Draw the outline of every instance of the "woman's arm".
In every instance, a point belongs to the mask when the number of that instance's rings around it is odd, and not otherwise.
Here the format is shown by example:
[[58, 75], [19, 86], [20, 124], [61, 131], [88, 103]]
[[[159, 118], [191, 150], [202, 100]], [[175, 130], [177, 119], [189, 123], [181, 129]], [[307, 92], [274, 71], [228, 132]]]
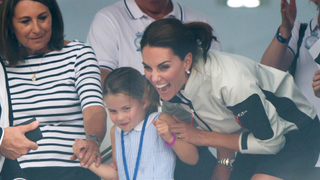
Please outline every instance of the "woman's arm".
[[[83, 112], [84, 122], [83, 120], [86, 136], [90, 135], [94, 135], [98, 138], [100, 142], [103, 140], [105, 132], [106, 132], [106, 112], [103, 106], [91, 106], [84, 109]], [[78, 159], [77, 158], [81, 161], [80, 165], [86, 168], [88, 168], [95, 160], [95, 166], [99, 166], [101, 162], [100, 149], [99, 151], [100, 144], [93, 138], [88, 138], [83, 142], [87, 143], [83, 146], [76, 146], [73, 148], [74, 152], [73, 156], [69, 159], [74, 160]]]
[[[194, 165], [198, 162], [199, 158], [198, 152], [196, 147], [193, 145], [180, 139], [176, 138], [176, 139], [172, 147], [175, 152], [180, 159], [184, 162], [191, 165]], [[174, 119], [168, 114], [164, 113], [161, 113], [158, 120], [154, 123], [158, 130], [158, 134], [162, 137], [163, 140], [170, 144], [174, 139], [172, 133], [169, 129], [169, 125], [176, 123]]]
[[177, 122], [175, 123], [170, 124], [170, 131], [180, 135], [182, 140], [192, 144], [196, 146], [207, 146], [215, 148], [223, 148], [239, 152], [239, 144], [238, 146], [239, 138], [240, 134], [227, 134], [215, 132], [208, 131], [204, 131], [193, 127], [191, 128], [189, 124], [187, 124], [175, 116], [173, 114], [174, 120]]
[[[84, 120], [83, 120], [86, 136], [90, 135], [94, 135], [98, 138], [101, 143], [106, 133], [106, 112], [104, 107], [98, 105], [96, 106], [92, 106], [88, 107], [83, 110], [83, 114]], [[99, 151], [100, 144], [93, 138], [88, 138], [86, 139], [87, 145], [87, 149], [83, 155], [84, 158], [82, 159], [81, 163], [85, 163], [84, 167], [87, 167], [96, 160], [95, 165], [99, 166], [101, 162], [100, 149]]]
[[[213, 173], [212, 180], [228, 180], [230, 176], [231, 172], [231, 168], [225, 165], [219, 164], [217, 163]], [[227, 149], [221, 148], [217, 148], [217, 158], [218, 160], [222, 159], [233, 158], [235, 157], [235, 151]]]
[[[79, 149], [74, 151], [80, 159], [82, 167], [88, 168], [96, 159], [95, 165], [99, 167], [101, 160], [99, 146], [105, 135], [106, 129], [106, 113], [105, 109], [103, 105], [103, 101], [101, 89], [100, 72], [99, 66], [92, 48], [80, 43], [79, 46], [81, 46], [77, 54], [74, 67], [75, 71], [75, 85], [76, 91], [79, 97], [83, 115], [83, 123], [86, 136], [87, 137], [85, 141], [87, 144], [85, 148], [80, 151]], [[90, 134], [90, 138], [88, 137]]]

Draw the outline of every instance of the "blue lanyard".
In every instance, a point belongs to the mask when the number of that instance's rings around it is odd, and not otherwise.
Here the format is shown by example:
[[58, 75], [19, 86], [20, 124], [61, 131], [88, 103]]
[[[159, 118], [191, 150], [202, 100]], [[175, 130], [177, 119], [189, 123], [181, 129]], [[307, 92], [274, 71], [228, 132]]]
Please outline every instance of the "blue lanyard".
[[[146, 124], [148, 120], [149, 114], [147, 113], [145, 117], [145, 118], [142, 129], [140, 139], [138, 154], [136, 162], [136, 164], [133, 179], [134, 180], [136, 180], [137, 175], [138, 171], [139, 163], [141, 155], [142, 148], [143, 144], [143, 139], [145, 131]], [[130, 180], [128, 170], [126, 159], [125, 153], [124, 138], [124, 132], [122, 129], [121, 134], [121, 139], [122, 149], [122, 153], [124, 168], [127, 180]]]

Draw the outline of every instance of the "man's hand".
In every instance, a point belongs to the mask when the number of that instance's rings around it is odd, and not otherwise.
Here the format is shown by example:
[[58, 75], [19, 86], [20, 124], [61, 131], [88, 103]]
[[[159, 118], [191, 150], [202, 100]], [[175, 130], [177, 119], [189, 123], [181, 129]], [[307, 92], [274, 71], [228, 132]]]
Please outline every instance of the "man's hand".
[[5, 157], [13, 160], [18, 158], [26, 154], [32, 149], [32, 150], [36, 150], [38, 147], [37, 143], [31, 141], [25, 137], [25, 133], [29, 131], [33, 130], [37, 128], [39, 124], [39, 121], [35, 121], [27, 125], [23, 125], [12, 127], [8, 127], [4, 129], [4, 134], [2, 142], [0, 148], [0, 154]]
[[288, 38], [291, 36], [291, 32], [293, 28], [297, 13], [297, 10], [295, 0], [290, 0], [290, 3], [287, 2], [287, 0], [281, 0], [281, 9], [282, 23], [280, 27], [281, 28], [280, 31], [283, 36], [284, 33], [284, 38]]

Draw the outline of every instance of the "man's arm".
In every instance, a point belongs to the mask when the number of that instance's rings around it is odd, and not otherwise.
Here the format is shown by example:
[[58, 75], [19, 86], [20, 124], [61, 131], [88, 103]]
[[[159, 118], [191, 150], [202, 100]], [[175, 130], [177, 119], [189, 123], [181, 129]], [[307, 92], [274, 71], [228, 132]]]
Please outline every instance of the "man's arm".
[[292, 53], [288, 48], [288, 42], [280, 42], [277, 37], [277, 36], [284, 39], [289, 39], [291, 36], [291, 32], [293, 28], [296, 16], [296, 5], [295, 0], [290, 0], [290, 3], [288, 4], [287, 0], [281, 0], [281, 9], [282, 23], [279, 28], [277, 33], [274, 37], [272, 41], [267, 49], [263, 55], [261, 61], [261, 63], [269, 66], [274, 67], [283, 71], [287, 71], [289, 68], [292, 62], [294, 57]]
[[103, 86], [105, 79], [107, 76], [111, 71], [111, 70], [103, 68], [100, 68], [101, 76], [101, 86], [103, 91]]
[[94, 50], [97, 59], [99, 63], [101, 75], [101, 85], [103, 85], [105, 79], [110, 72], [114, 69], [118, 67], [119, 53], [118, 45], [119, 47], [117, 36], [118, 38], [118, 33], [112, 21], [109, 17], [110, 13], [109, 11], [103, 10], [102, 12], [98, 12], [95, 17], [92, 23], [89, 31], [87, 37], [87, 42]]
[[[274, 37], [272, 41], [264, 53], [261, 60], [261, 63], [275, 68], [279, 69], [283, 71], [287, 71], [289, 68], [292, 62], [294, 57], [292, 52], [288, 49], [288, 45], [287, 43], [285, 44], [278, 41], [276, 37]], [[280, 26], [279, 30], [281, 33], [282, 29], [281, 26]], [[285, 38], [283, 34], [282, 36]]]

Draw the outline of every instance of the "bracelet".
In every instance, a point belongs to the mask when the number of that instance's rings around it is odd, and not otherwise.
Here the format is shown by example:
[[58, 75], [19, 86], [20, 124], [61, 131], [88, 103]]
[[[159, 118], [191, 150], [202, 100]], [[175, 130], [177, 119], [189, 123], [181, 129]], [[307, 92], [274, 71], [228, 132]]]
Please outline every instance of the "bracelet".
[[86, 139], [91, 138], [95, 139], [98, 143], [100, 147], [100, 142], [98, 138], [93, 134], [89, 135], [86, 137]]
[[233, 168], [233, 162], [236, 160], [233, 158], [228, 158], [224, 159], [219, 159], [217, 160], [217, 164], [219, 164], [224, 165], [228, 167], [232, 170]]
[[165, 141], [165, 145], [169, 147], [171, 147], [174, 143], [176, 139], [176, 134], [174, 133], [172, 133], [173, 137], [173, 140], [170, 144]]
[[279, 31], [280, 27], [279, 27], [276, 34], [276, 37], [279, 42], [285, 44], [289, 43], [289, 42], [291, 38], [291, 35], [290, 37], [286, 39], [282, 37], [280, 32]]

